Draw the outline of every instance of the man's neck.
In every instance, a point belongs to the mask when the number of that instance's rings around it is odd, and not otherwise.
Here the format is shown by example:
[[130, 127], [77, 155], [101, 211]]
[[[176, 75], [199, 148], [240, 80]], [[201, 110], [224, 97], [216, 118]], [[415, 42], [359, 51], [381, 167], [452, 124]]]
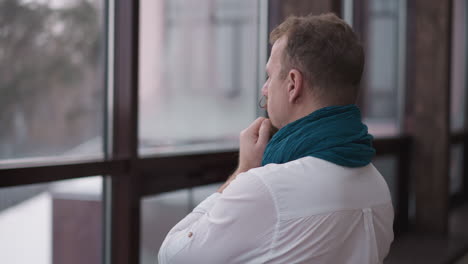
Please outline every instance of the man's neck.
[[320, 109], [328, 106], [332, 106], [333, 104], [326, 103], [322, 102], [312, 102], [308, 101], [310, 102], [305, 102], [299, 105], [296, 105], [292, 115], [288, 123], [288, 124], [304, 117]]

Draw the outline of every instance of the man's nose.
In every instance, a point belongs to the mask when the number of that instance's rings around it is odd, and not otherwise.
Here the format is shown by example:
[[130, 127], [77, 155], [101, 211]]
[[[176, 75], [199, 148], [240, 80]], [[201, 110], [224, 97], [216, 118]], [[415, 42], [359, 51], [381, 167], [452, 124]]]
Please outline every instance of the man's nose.
[[262, 95], [267, 96], [268, 95], [267, 92], [267, 84], [265, 83], [261, 90], [262, 94]]

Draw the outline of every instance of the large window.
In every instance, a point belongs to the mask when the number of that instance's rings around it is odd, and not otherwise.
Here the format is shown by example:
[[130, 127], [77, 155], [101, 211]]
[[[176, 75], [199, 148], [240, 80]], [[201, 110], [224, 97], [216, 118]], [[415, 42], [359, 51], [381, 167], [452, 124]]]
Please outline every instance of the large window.
[[[0, 5], [0, 168], [44, 165], [48, 162], [89, 160], [103, 157], [104, 112], [106, 57], [105, 0], [61, 0], [53, 1], [31, 0], [1, 0]], [[76, 179], [37, 184], [0, 188], [0, 263], [35, 263], [39, 264], [60, 263], [100, 263], [102, 259], [103, 240], [102, 217], [102, 177], [95, 176], [81, 179]], [[1, 171], [1, 184], [17, 185], [21, 183], [50, 181], [53, 173], [36, 171], [31, 171], [6, 179]], [[70, 172], [57, 173], [59, 179], [72, 177]]]
[[257, 110], [257, 95], [259, 91], [257, 76], [259, 50], [259, 1], [245, 0], [141, 0], [140, 25], [140, 74], [139, 78], [140, 92], [139, 127], [140, 147], [143, 153], [185, 151], [195, 148], [204, 150], [212, 148], [236, 148], [238, 133], [256, 118]]
[[453, 29], [452, 35], [451, 70], [451, 109], [450, 113], [451, 129], [453, 132], [462, 130], [465, 125], [466, 116], [467, 80], [466, 74], [467, 72], [467, 36], [467, 1], [455, 0], [453, 6], [453, 14], [452, 21]]
[[[467, 10], [468, 6], [466, 0], [457, 0], [453, 2], [452, 30], [451, 53], [451, 73], [450, 78], [451, 82], [450, 111], [450, 130], [453, 136], [459, 133], [466, 129], [467, 99], [467, 79], [466, 75], [467, 71]], [[452, 142], [450, 160], [450, 194], [454, 195], [458, 195], [462, 194], [466, 185], [463, 173], [463, 163], [466, 162], [466, 149], [464, 149], [462, 142]]]
[[369, 127], [370, 132], [376, 136], [393, 136], [401, 132], [402, 118], [404, 111], [405, 71], [405, 59], [406, 9], [406, 0], [363, 0], [355, 1], [345, 0], [345, 8], [355, 11], [344, 10], [346, 17], [359, 34], [364, 46], [366, 56], [364, 74], [361, 83], [361, 93], [359, 101], [363, 114], [364, 120]]
[[102, 205], [101, 201], [102, 185], [102, 177], [87, 177], [89, 178], [60, 181], [49, 184], [41, 184], [6, 188], [0, 189], [0, 249], [0, 259], [2, 263], [16, 263], [21, 264], [32, 263], [39, 264], [62, 263], [74, 264], [83, 263], [97, 264], [101, 262], [102, 256]]
[[52, 156], [65, 156], [102, 155], [103, 114], [105, 55], [104, 0], [41, 1], [37, 0], [1, 0], [0, 6], [0, 164], [13, 159]]

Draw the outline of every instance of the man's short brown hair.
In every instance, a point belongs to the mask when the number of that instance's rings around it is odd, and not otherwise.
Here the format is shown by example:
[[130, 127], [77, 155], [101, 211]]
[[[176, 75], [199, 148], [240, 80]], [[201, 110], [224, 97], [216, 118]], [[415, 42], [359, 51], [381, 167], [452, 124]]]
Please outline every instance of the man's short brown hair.
[[328, 98], [336, 99], [340, 102], [344, 102], [353, 103], [356, 99], [364, 65], [364, 54], [362, 46], [356, 35], [348, 24], [332, 13], [315, 16], [310, 15], [303, 17], [291, 16], [273, 30], [270, 35], [270, 43], [274, 44], [280, 37], [287, 36], [287, 43], [282, 56], [282, 73], [283, 79], [292, 68], [299, 70], [304, 76], [305, 80], [315, 88], [320, 88], [320, 92]]

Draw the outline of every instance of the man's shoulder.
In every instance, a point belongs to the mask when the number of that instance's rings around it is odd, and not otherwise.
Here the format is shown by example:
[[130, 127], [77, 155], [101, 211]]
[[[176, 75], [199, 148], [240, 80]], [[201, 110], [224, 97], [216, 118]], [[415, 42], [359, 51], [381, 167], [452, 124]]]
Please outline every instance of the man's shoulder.
[[277, 180], [282, 181], [286, 181], [293, 184], [297, 181], [301, 182], [305, 180], [308, 182], [318, 181], [323, 183], [329, 181], [338, 180], [346, 178], [350, 175], [379, 174], [372, 164], [363, 167], [353, 168], [344, 167], [315, 157], [308, 156], [282, 164], [268, 164], [264, 166], [250, 170], [249, 173], [256, 175], [266, 182], [269, 182]]
[[279, 209], [280, 213], [284, 216], [309, 215], [340, 210], [358, 209], [386, 203], [391, 201], [388, 187], [380, 174], [372, 164], [363, 167], [355, 168], [350, 168], [337, 165], [324, 160], [312, 157], [306, 157], [283, 164], [271, 164], [248, 171], [251, 175], [259, 178], [268, 188]]

